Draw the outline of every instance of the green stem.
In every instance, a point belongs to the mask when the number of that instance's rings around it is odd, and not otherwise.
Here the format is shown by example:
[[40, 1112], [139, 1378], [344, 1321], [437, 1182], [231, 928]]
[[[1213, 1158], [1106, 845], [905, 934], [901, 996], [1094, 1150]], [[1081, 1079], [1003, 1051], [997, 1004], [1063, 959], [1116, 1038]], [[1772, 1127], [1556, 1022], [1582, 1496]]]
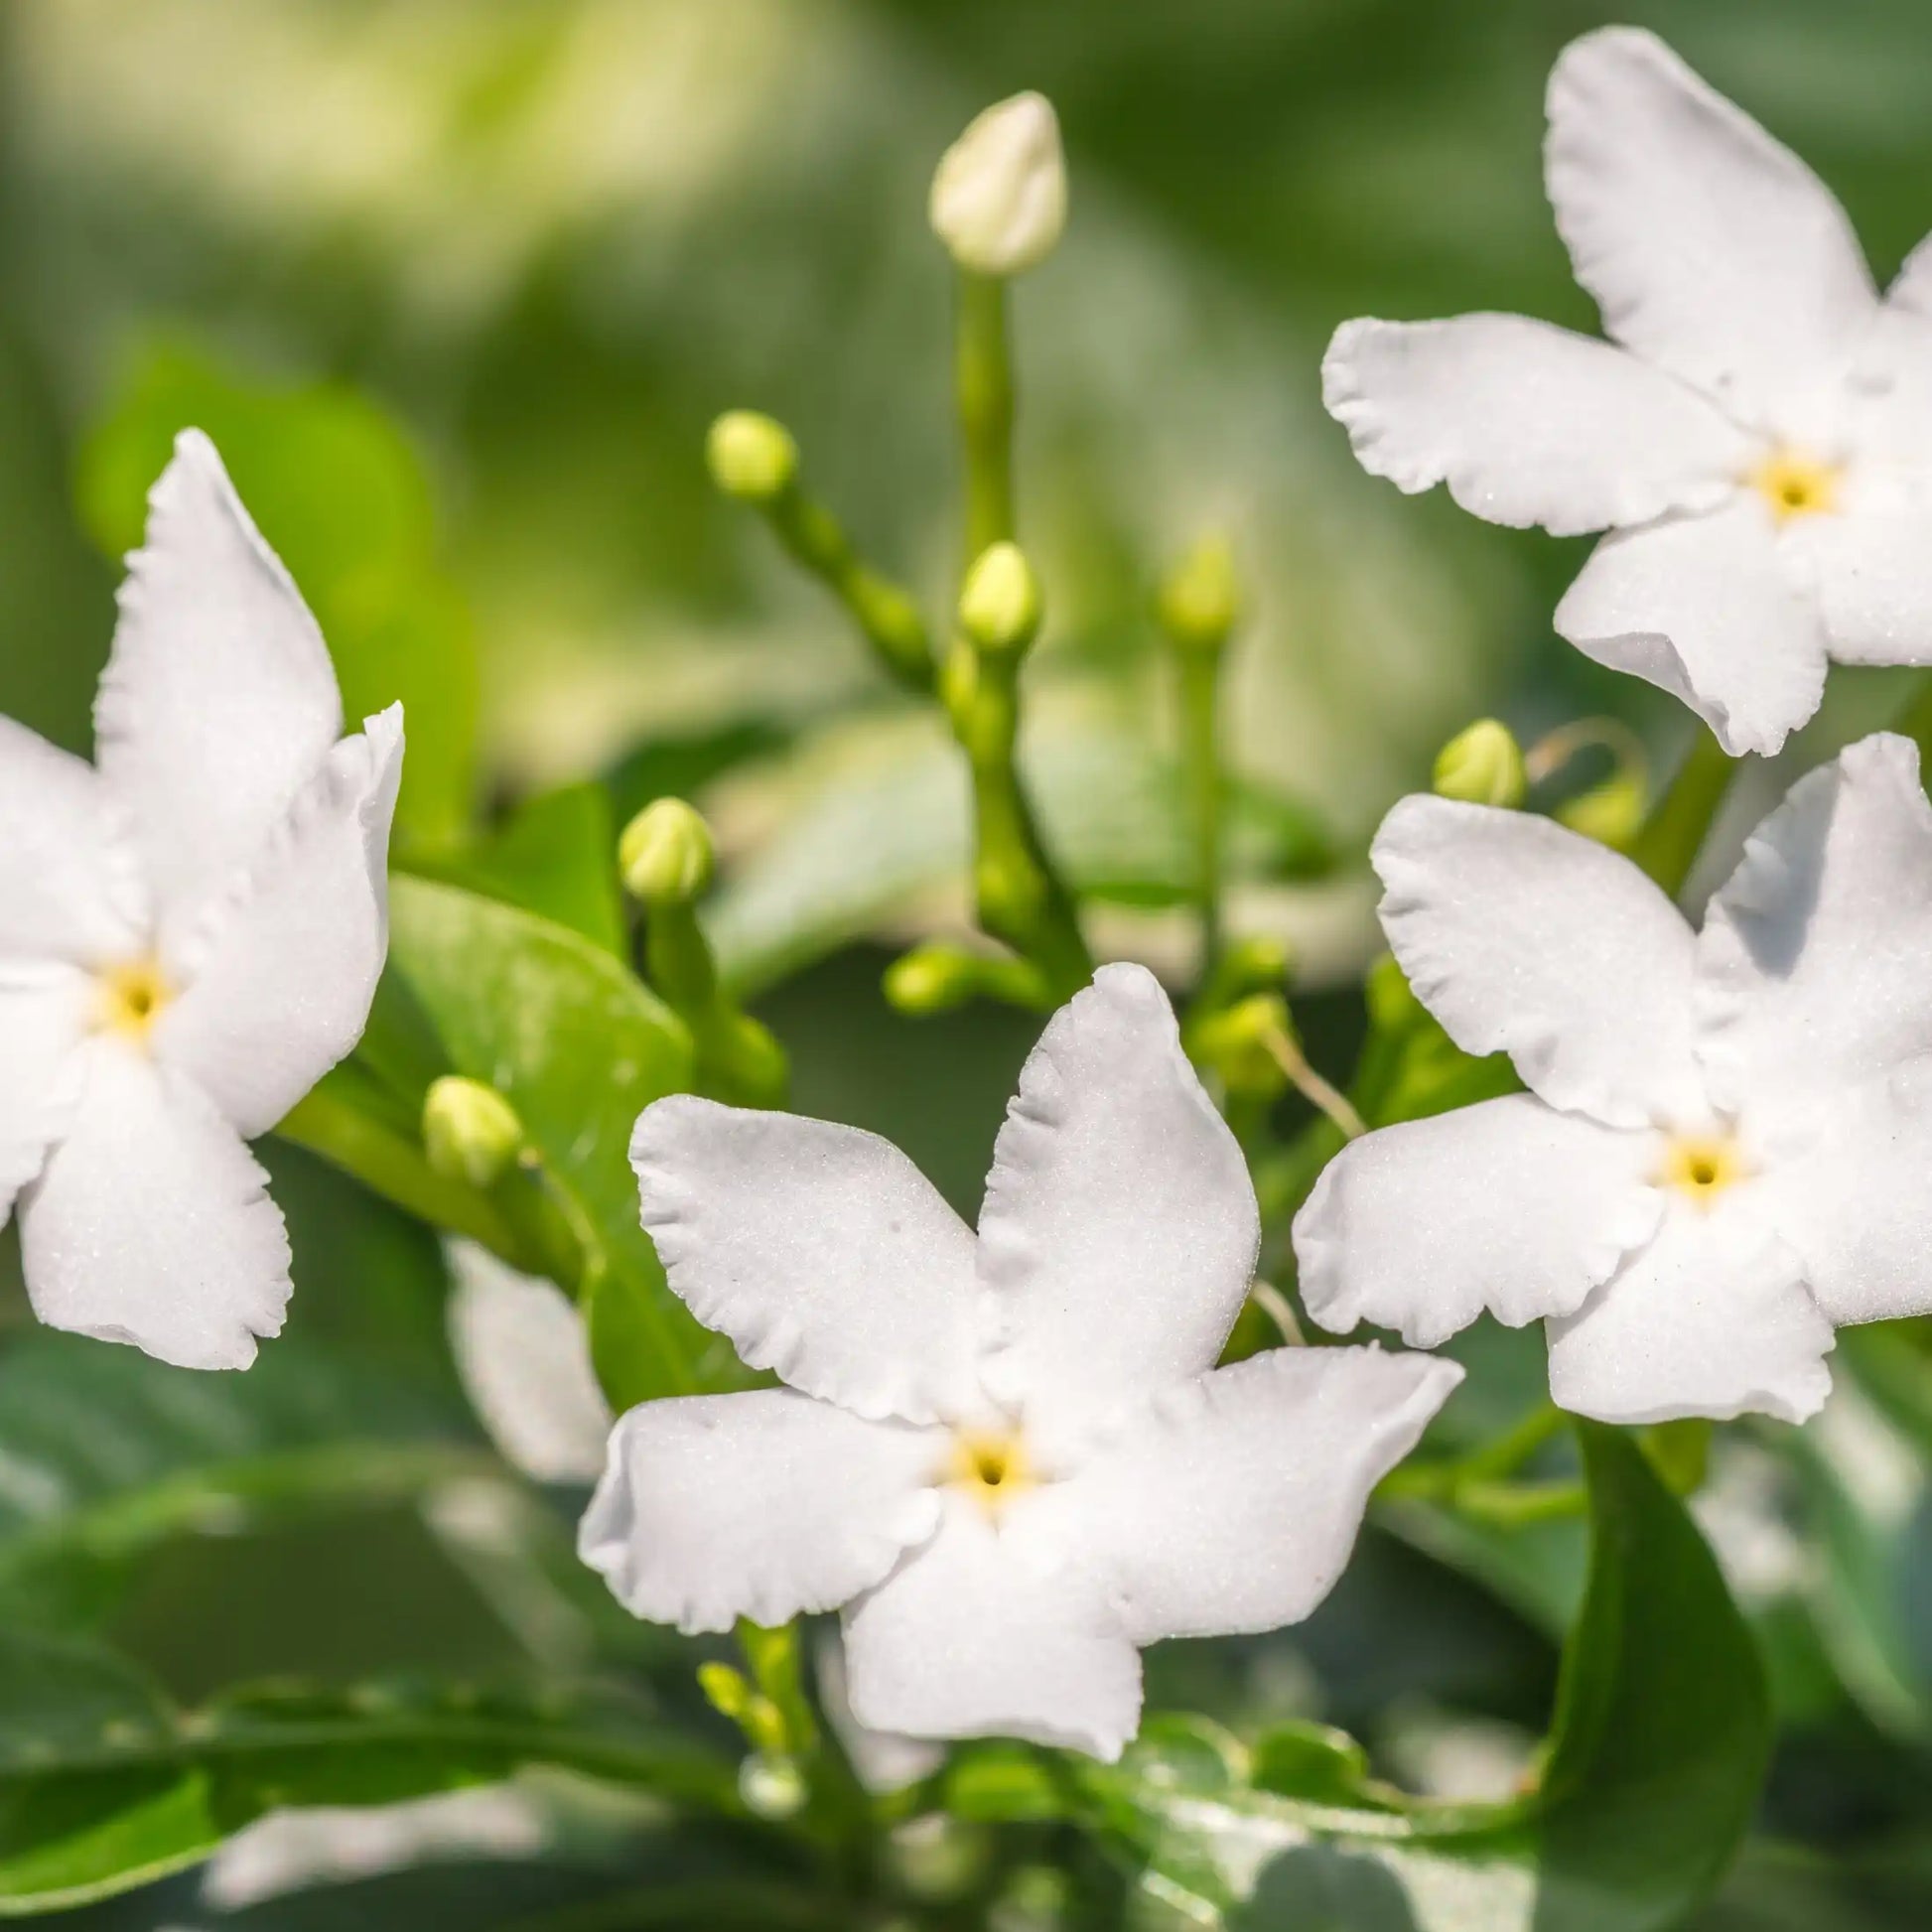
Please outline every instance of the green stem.
[[845, 608], [889, 674], [916, 693], [931, 693], [935, 676], [929, 635], [911, 595], [862, 562], [833, 512], [792, 482], [760, 506], [776, 536], [789, 554], [824, 585]]
[[1650, 814], [1631, 851], [1631, 858], [1672, 897], [1682, 891], [1737, 765], [1707, 729], [1700, 732], [1665, 793]]
[[691, 901], [667, 898], [651, 902], [646, 908], [644, 941], [646, 977], [692, 1034], [699, 1091], [737, 1105], [766, 1108], [782, 1105], [788, 1084], [788, 1062], [784, 1052], [767, 1029], [733, 1005], [718, 974], [715, 959]]
[[957, 640], [945, 682], [949, 714], [970, 766], [974, 797], [974, 883], [979, 919], [985, 930], [1034, 963], [1046, 979], [1053, 1004], [1063, 1003], [1091, 979], [1093, 967], [1069, 893], [1048, 860], [1017, 768], [1020, 652], [979, 651], [964, 637]]
[[1015, 535], [1012, 453], [1014, 389], [1007, 331], [1005, 281], [960, 270], [956, 286], [955, 381], [957, 406], [964, 440], [966, 514], [966, 561], [968, 565], [990, 547]]
[[542, 1272], [527, 1243], [486, 1195], [432, 1171], [420, 1147], [335, 1093], [327, 1083], [313, 1090], [276, 1126], [276, 1136], [320, 1156], [430, 1225], [469, 1236], [524, 1272]]
[[1222, 652], [1218, 649], [1195, 649], [1178, 653], [1182, 771], [1194, 849], [1194, 895], [1200, 931], [1202, 977], [1212, 973], [1221, 951], [1222, 829], [1225, 790], [1220, 766], [1218, 722]]

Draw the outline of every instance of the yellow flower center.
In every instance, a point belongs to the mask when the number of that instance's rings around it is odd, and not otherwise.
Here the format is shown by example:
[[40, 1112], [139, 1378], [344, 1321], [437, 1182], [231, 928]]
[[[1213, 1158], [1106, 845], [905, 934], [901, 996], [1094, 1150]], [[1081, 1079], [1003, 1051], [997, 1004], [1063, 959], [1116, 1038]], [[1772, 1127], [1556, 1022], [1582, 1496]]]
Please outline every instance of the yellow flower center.
[[1016, 1494], [1034, 1485], [1035, 1480], [1022, 1435], [1012, 1430], [966, 1429], [955, 1433], [947, 1455], [944, 1474], [948, 1483], [990, 1512], [997, 1512]]
[[1768, 502], [1775, 520], [1781, 524], [1801, 515], [1834, 511], [1837, 507], [1842, 468], [1787, 447], [1777, 448], [1746, 479]]
[[1748, 1174], [1749, 1169], [1733, 1135], [1681, 1135], [1673, 1138], [1666, 1147], [1656, 1177], [1660, 1184], [1674, 1187], [1701, 1207], [1709, 1207], [1720, 1193]]
[[156, 1019], [174, 994], [156, 961], [150, 957], [121, 963], [98, 974], [95, 1023], [98, 1030], [118, 1035], [134, 1043], [144, 1044]]

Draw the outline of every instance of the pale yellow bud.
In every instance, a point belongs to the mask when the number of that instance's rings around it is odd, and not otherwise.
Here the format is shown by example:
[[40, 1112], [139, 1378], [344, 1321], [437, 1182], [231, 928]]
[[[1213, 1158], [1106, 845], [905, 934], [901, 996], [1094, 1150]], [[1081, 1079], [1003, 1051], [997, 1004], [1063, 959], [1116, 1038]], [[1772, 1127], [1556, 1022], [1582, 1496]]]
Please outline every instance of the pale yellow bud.
[[1434, 767], [1433, 788], [1438, 795], [1459, 801], [1513, 809], [1520, 806], [1528, 789], [1522, 750], [1508, 728], [1492, 718], [1474, 723], [1445, 745]]
[[432, 1170], [445, 1178], [462, 1180], [479, 1189], [490, 1188], [516, 1158], [525, 1141], [521, 1122], [506, 1098], [493, 1087], [466, 1076], [450, 1075], [434, 1080], [426, 1093], [422, 1122], [425, 1155]]
[[1055, 247], [1064, 226], [1067, 199], [1066, 175], [1057, 117], [1048, 99], [1031, 90], [1002, 101], [978, 115], [942, 158], [933, 178], [928, 207], [930, 223], [960, 267], [987, 276], [1012, 277], [1037, 264]]

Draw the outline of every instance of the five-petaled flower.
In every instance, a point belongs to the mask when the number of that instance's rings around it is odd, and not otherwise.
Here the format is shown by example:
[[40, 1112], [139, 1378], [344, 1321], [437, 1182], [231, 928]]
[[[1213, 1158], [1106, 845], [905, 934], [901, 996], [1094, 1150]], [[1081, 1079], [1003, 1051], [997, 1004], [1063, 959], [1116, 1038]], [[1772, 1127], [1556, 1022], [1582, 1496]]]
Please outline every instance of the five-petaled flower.
[[1568, 534], [1608, 530], [1556, 612], [1556, 629], [1592, 658], [1657, 683], [1697, 709], [1732, 754], [1773, 751], [1818, 708], [1828, 663], [1932, 663], [1932, 245], [1922, 243], [1881, 301], [1842, 208], [1808, 168], [1645, 32], [1617, 28], [1587, 35], [1564, 53], [1549, 81], [1546, 186], [1580, 282], [1597, 299], [1609, 344], [1516, 316], [1483, 314], [1414, 325], [1358, 320], [1339, 329], [1324, 362], [1324, 398], [1366, 468], [1413, 492], [1445, 481], [1461, 506], [1492, 521]]
[[1467, 1052], [1507, 1051], [1529, 1090], [1358, 1139], [1324, 1173], [1294, 1226], [1304, 1295], [1312, 1317], [1338, 1331], [1365, 1319], [1432, 1346], [1488, 1310], [1510, 1325], [1549, 1320], [1551, 1393], [1562, 1407], [1617, 1424], [1758, 1411], [1799, 1422], [1828, 1395], [1833, 1326], [1932, 1310], [1932, 816], [1909, 741], [1878, 734], [1802, 779], [1755, 833], [1697, 933], [1632, 862], [1539, 817], [1424, 796], [1399, 802], [1374, 842], [1385, 931], [1417, 994]]
[[95, 768], [0, 718], [0, 1215], [20, 1201], [23, 1268], [34, 1311], [49, 1324], [129, 1343], [185, 1367], [244, 1367], [281, 1324], [290, 1290], [286, 1229], [244, 1141], [270, 1128], [360, 1035], [385, 953], [385, 853], [403, 747], [399, 707], [343, 740], [340, 694], [324, 642], [298, 592], [239, 504], [211, 445], [189, 431], [151, 496], [146, 546], [130, 558], [112, 653], [97, 697]]
[[753, 1366], [774, 1368], [788, 1388], [648, 1402], [620, 1420], [579, 1546], [632, 1612], [698, 1632], [843, 1606], [851, 1710], [866, 1726], [922, 1737], [1009, 1733], [1113, 1756], [1138, 1727], [1141, 1645], [1169, 1635], [1260, 1631], [1307, 1615], [1344, 1565], [1372, 1483], [1409, 1449], [1461, 1375], [1453, 1362], [1363, 1348], [1286, 1348], [1216, 1369], [1258, 1251], [1258, 1210], [1240, 1151], [1187, 1065], [1166, 996], [1144, 968], [1116, 965], [1052, 1019], [1027, 1066], [997, 1147], [977, 1239], [892, 1145], [850, 1128], [675, 1096], [645, 1110], [632, 1144], [644, 1214], [675, 1291]]

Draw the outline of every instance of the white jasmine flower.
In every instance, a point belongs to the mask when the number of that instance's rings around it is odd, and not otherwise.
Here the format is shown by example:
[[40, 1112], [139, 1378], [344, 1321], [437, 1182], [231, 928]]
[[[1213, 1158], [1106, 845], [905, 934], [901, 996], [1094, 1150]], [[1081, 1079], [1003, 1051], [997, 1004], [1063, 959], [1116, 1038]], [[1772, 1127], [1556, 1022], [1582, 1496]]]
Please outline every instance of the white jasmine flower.
[[613, 1417], [595, 1375], [585, 1323], [576, 1307], [555, 1284], [523, 1275], [475, 1242], [451, 1238], [444, 1247], [454, 1284], [447, 1311], [454, 1358], [471, 1403], [505, 1461], [539, 1482], [592, 1483], [602, 1470]]
[[1432, 1346], [1488, 1311], [1510, 1325], [1549, 1320], [1551, 1393], [1562, 1407], [1617, 1424], [1756, 1411], [1797, 1422], [1827, 1397], [1834, 1325], [1932, 1311], [1932, 816], [1909, 741], [1881, 733], [1805, 777], [1753, 835], [1698, 933], [1632, 862], [1546, 819], [1427, 796], [1403, 799], [1383, 823], [1371, 856], [1385, 886], [1381, 921], [1413, 989], [1466, 1052], [1507, 1051], [1530, 1091], [1379, 1131], [1352, 1143], [1324, 1172], [1293, 1230], [1306, 1303], [1315, 1320], [1340, 1331], [1366, 1319]]
[[1035, 265], [1050, 253], [1063, 231], [1067, 203], [1066, 173], [1057, 118], [1049, 100], [1029, 90], [998, 103], [976, 117], [940, 160], [930, 189], [929, 222], [960, 266], [988, 276], [1012, 277]]
[[360, 1035], [386, 949], [386, 843], [403, 749], [399, 707], [368, 721], [364, 734], [343, 740], [340, 695], [324, 643], [296, 589], [241, 507], [210, 444], [187, 432], [151, 496], [146, 546], [130, 558], [113, 648], [97, 697], [94, 768], [3, 718], [0, 725], [0, 1217], [19, 1199], [24, 1276], [35, 1312], [51, 1325], [126, 1342], [185, 1367], [245, 1367], [282, 1322], [290, 1288], [285, 1227], [244, 1141], [271, 1128]]
[[1701, 714], [1730, 753], [1772, 752], [1817, 709], [1828, 662], [1932, 662], [1932, 248], [1922, 243], [1881, 301], [1843, 209], [1811, 171], [1645, 31], [1611, 27], [1577, 40], [1559, 60], [1548, 89], [1547, 190], [1580, 281], [1597, 300], [1609, 344], [1512, 315], [1482, 314], [1412, 325], [1359, 320], [1340, 328], [1324, 360], [1324, 398], [1366, 468], [1412, 492], [1446, 482], [1458, 504], [1487, 520], [1566, 534], [1609, 530], [1557, 610], [1556, 629], [1591, 657], [1671, 690]]
[[698, 1632], [843, 1606], [850, 1708], [866, 1727], [917, 1737], [1012, 1734], [1115, 1756], [1139, 1725], [1139, 1646], [1169, 1635], [1261, 1631], [1308, 1614], [1345, 1563], [1371, 1485], [1409, 1449], [1461, 1374], [1452, 1363], [1364, 1349], [1281, 1349], [1220, 1370], [1213, 1366], [1246, 1294], [1258, 1240], [1258, 1211], [1239, 1149], [1187, 1066], [1165, 994], [1143, 968], [1110, 966], [1047, 1025], [999, 1137], [977, 1240], [903, 1156], [876, 1137], [845, 1127], [673, 1096], [643, 1113], [632, 1146], [643, 1211], [674, 1290], [752, 1365], [776, 1369], [787, 1389], [649, 1402], [620, 1420], [579, 1550], [634, 1613]]

